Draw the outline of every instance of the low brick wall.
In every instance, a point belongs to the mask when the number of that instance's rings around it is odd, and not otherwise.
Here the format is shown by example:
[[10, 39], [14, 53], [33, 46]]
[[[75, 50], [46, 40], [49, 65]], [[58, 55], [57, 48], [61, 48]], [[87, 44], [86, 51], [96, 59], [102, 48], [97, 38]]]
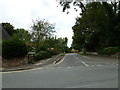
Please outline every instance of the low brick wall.
[[27, 57], [22, 57], [24, 58], [16, 58], [7, 60], [7, 59], [2, 58], [2, 65], [3, 67], [7, 67], [18, 66], [27, 64], [28, 60]]

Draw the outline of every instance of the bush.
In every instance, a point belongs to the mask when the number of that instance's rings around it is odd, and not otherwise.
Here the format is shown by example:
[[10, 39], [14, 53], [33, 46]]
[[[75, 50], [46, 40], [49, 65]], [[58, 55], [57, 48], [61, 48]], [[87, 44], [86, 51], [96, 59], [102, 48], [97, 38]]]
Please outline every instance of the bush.
[[26, 54], [27, 56], [27, 47], [25, 43], [24, 42], [17, 39], [9, 39], [11, 40], [7, 40], [3, 41], [2, 46], [2, 56], [7, 59], [13, 58], [17, 58], [24, 57]]
[[98, 54], [103, 55], [110, 55], [108, 56], [115, 54], [120, 51], [120, 49], [117, 47], [107, 47], [98, 51]]
[[62, 53], [62, 54], [59, 55], [61, 56], [65, 56], [66, 53]]
[[40, 51], [36, 53], [35, 56], [35, 60], [38, 61], [46, 58], [50, 58], [51, 56], [50, 52], [46, 51]]
[[32, 51], [33, 50], [31, 46], [29, 45], [27, 45], [27, 51]]
[[41, 45], [37, 46], [37, 52], [42, 51], [47, 51], [48, 50], [46, 46], [47, 45], [39, 44]]

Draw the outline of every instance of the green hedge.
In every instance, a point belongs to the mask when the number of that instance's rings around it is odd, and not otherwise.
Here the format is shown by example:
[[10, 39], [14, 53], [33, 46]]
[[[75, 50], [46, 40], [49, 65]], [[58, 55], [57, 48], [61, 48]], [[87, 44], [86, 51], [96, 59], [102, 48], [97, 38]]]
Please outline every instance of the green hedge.
[[120, 51], [120, 49], [117, 47], [108, 47], [104, 48], [100, 50], [98, 50], [98, 54], [103, 55], [110, 55], [108, 56], [115, 54]]
[[27, 55], [27, 47], [25, 43], [24, 42], [17, 39], [9, 39], [11, 40], [7, 40], [3, 41], [2, 46], [2, 57], [9, 59], [12, 58], [18, 58], [23, 57]]
[[47, 51], [48, 50], [46, 46], [47, 45], [40, 44], [42, 45], [37, 46], [37, 51], [36, 49], [37, 52], [42, 51]]
[[35, 60], [38, 61], [46, 58], [50, 58], [51, 57], [51, 53], [48, 51], [40, 51], [36, 53], [35, 56]]

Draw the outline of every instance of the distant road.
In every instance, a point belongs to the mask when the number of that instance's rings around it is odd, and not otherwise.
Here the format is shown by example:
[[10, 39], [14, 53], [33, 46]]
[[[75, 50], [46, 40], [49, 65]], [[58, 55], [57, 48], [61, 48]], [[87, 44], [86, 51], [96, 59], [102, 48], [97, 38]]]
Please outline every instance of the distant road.
[[69, 53], [71, 54], [67, 54], [65, 57], [63, 62], [58, 65], [54, 66], [57, 67], [71, 67], [86, 66], [87, 67], [92, 66], [96, 66], [111, 65], [111, 64], [114, 65], [112, 64], [117, 65], [118, 63], [118, 62], [117, 58], [102, 57], [98, 56], [89, 56], [91, 55], [83, 56], [76, 53]]
[[50, 67], [48, 67], [40, 69], [24, 71], [11, 73], [7, 73], [3, 74], [3, 88], [118, 88], [118, 67], [117, 60], [115, 60], [107, 58], [97, 57], [85, 56], [81, 56], [77, 54], [73, 53], [69, 53], [71, 54], [67, 54], [61, 62], [62, 63], [59, 63]]

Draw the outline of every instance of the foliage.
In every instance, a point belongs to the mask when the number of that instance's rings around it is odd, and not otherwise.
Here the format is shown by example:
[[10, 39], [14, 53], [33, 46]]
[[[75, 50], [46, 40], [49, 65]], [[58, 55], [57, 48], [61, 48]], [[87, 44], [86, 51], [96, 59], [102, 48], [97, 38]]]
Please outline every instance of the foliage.
[[66, 53], [62, 53], [62, 54], [59, 55], [61, 56], [65, 56]]
[[[85, 7], [85, 11], [79, 14], [82, 16], [76, 18], [76, 22], [74, 26], [72, 28], [74, 33], [73, 37], [73, 41], [72, 46], [74, 49], [81, 50], [83, 49], [89, 51], [95, 51], [99, 49], [112, 46], [113, 47], [115, 47], [120, 46], [120, 8], [117, 7], [120, 6], [120, 1], [118, 4], [114, 3], [109, 4], [111, 3], [104, 2], [100, 3], [101, 2], [91, 2], [93, 3], [88, 3]], [[116, 4], [116, 8], [115, 6]]]
[[50, 52], [44, 51], [40, 51], [36, 53], [35, 56], [35, 60], [38, 61], [46, 58], [50, 58], [51, 56]]
[[[37, 52], [42, 51], [48, 51], [49, 50], [53, 56], [54, 55], [55, 55], [59, 53], [67, 51], [68, 47], [67, 46], [67, 38], [66, 37], [64, 38], [58, 38], [58, 39], [55, 37], [49, 38], [51, 37], [47, 38], [46, 39], [41, 41], [37, 47]], [[49, 49], [54, 48], [54, 50], [52, 51]]]
[[26, 45], [28, 53], [29, 51], [36, 52], [36, 50], [33, 50], [32, 46], [28, 45]]
[[16, 34], [15, 32], [12, 36], [12, 38], [16, 38], [23, 41], [27, 43], [31, 41], [30, 40], [31, 37], [28, 31], [24, 29], [20, 28], [22, 29], [16, 29]]
[[43, 19], [44, 20], [39, 20], [33, 21], [33, 25], [31, 27], [31, 31], [32, 41], [36, 43], [36, 46], [39, 45], [40, 42], [48, 37], [50, 37], [54, 35], [52, 34], [56, 31], [52, 30], [54, 29], [54, 24], [50, 24], [47, 20]]
[[[85, 11], [85, 8], [83, 3], [88, 3], [90, 1], [88, 0], [89, 1], [86, 0], [86, 2], [83, 1], [82, 3], [82, 0], [58, 0], [60, 5], [63, 7], [63, 11], [64, 13], [67, 9], [67, 14], [69, 14], [68, 8], [69, 10], [71, 7], [71, 5], [69, 4], [73, 3], [73, 6], [77, 6], [81, 8], [82, 11]], [[73, 8], [75, 9], [73, 10], [78, 11], [76, 7]]]
[[37, 52], [42, 51], [47, 51], [48, 49], [47, 43], [44, 42], [46, 41], [41, 41], [39, 45], [38, 47], [37, 45], [37, 51], [36, 49]]
[[71, 53], [71, 49], [69, 47], [65, 47], [65, 53]]
[[2, 55], [3, 57], [8, 59], [13, 58], [17, 58], [24, 57], [27, 53], [27, 48], [26, 44], [22, 41], [17, 39], [9, 39], [11, 40], [7, 40], [3, 41], [2, 46]]
[[120, 49], [117, 47], [107, 47], [105, 48], [104, 48], [98, 51], [98, 54], [103, 55], [110, 55], [108, 56], [115, 54], [120, 51]]
[[[15, 32], [11, 34], [12, 39], [10, 41], [8, 40], [3, 43], [10, 43], [10, 44], [3, 44], [3, 45], [5, 48], [2, 49], [5, 49], [3, 53], [5, 54], [3, 55], [6, 59], [7, 58], [22, 57], [17, 55], [16, 54], [21, 53], [20, 54], [20, 56], [23, 49], [22, 49], [17, 53], [17, 50], [20, 50], [18, 49], [14, 49], [19, 47], [16, 47], [22, 44], [20, 43], [23, 43], [27, 45], [27, 46], [24, 47], [25, 51], [31, 51], [36, 50], [33, 52], [36, 52], [35, 57], [36, 58], [34, 58], [28, 62], [30, 63], [34, 63], [34, 61], [39, 60], [46, 58], [51, 57], [51, 55], [56, 55], [60, 53], [67, 52], [71, 51], [70, 50], [67, 46], [68, 39], [66, 38], [68, 37], [62, 38], [58, 38], [55, 36], [54, 38], [54, 32], [56, 32], [52, 29], [54, 29], [54, 24], [50, 24], [47, 20], [43, 19], [44, 20], [39, 20], [33, 21], [33, 25], [31, 27], [31, 31], [30, 33], [26, 30], [22, 28], [18, 29], [14, 29], [10, 23], [5, 24], [4, 27], [6, 26], [9, 31], [10, 29], [10, 33], [13, 29]], [[5, 45], [7, 45], [8, 48], [9, 46], [9, 49], [5, 47], [7, 46]], [[52, 47], [53, 49], [53, 50], [51, 49]], [[12, 53], [9, 52], [12, 51]], [[15, 54], [13, 54], [14, 52]], [[15, 47], [12, 47], [13, 46]], [[14, 50], [11, 50], [12, 49]], [[24, 55], [24, 52], [23, 53]], [[6, 55], [7, 54], [9, 55]]]

